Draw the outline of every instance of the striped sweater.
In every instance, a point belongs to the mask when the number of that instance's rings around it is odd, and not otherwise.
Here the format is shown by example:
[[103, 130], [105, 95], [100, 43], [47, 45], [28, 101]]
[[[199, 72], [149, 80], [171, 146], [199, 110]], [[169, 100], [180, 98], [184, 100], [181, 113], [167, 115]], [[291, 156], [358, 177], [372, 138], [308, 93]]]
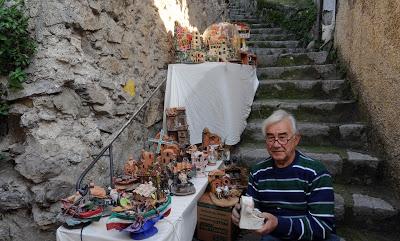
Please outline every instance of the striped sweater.
[[250, 174], [247, 195], [253, 197], [256, 207], [263, 212], [268, 212], [278, 217], [278, 225], [272, 234], [280, 238], [294, 240], [322, 240], [328, 237], [331, 232], [335, 233], [334, 218], [334, 196], [331, 176], [322, 163], [304, 155], [303, 153], [296, 151], [295, 159], [290, 166], [283, 168], [275, 168], [273, 158], [269, 158], [255, 165]]

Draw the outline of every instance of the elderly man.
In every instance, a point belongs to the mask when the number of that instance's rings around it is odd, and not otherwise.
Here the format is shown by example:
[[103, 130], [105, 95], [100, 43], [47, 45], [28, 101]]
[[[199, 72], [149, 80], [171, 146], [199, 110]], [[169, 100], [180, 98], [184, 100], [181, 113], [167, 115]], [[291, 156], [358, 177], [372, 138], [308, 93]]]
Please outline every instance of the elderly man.
[[[262, 131], [265, 137], [266, 147], [270, 157], [260, 162], [254, 166], [250, 174], [247, 195], [252, 197], [257, 208], [261, 211], [265, 221], [264, 226], [256, 232], [262, 235], [261, 241], [298, 240], [324, 240], [335, 241], [340, 239], [335, 235], [334, 214], [334, 196], [331, 176], [322, 163], [306, 156], [295, 148], [301, 139], [296, 127], [296, 122], [293, 116], [282, 110], [277, 110], [263, 122]], [[239, 224], [240, 214], [240, 205], [236, 205], [232, 212], [232, 219], [235, 224]]]

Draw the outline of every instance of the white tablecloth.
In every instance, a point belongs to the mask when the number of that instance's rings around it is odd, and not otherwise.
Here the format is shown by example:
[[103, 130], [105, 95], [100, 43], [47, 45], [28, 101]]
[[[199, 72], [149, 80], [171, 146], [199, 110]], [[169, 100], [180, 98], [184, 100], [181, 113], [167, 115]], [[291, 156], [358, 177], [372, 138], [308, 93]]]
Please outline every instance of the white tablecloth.
[[[186, 107], [187, 120], [189, 127], [191, 144], [202, 143], [202, 131], [206, 126], [212, 132], [218, 134], [227, 145], [233, 145], [239, 142], [242, 133], [246, 126], [246, 120], [250, 112], [254, 97], [256, 91], [259, 83], [256, 73], [256, 69], [252, 66], [229, 63], [221, 63], [212, 62], [200, 64], [173, 64], [169, 65], [165, 97], [164, 108], [175, 107]], [[164, 128], [165, 126], [165, 116], [164, 118]]]
[[[207, 186], [207, 177], [203, 178], [194, 178], [191, 180], [196, 189], [196, 193], [188, 196], [173, 196], [171, 204], [171, 212], [168, 217], [164, 218], [155, 224], [158, 230], [157, 234], [145, 240], [169, 241], [191, 241], [195, 230], [197, 219], [197, 201], [203, 194]], [[105, 227], [107, 218], [102, 218], [99, 222], [95, 222], [84, 228], [82, 232], [83, 241], [111, 241], [132, 240], [127, 232], [121, 232], [114, 230], [107, 231], [106, 226]], [[56, 234], [57, 238], [57, 241], [80, 241], [80, 235], [81, 229], [74, 229], [70, 230], [63, 227], [59, 227]], [[222, 161], [218, 161], [216, 166], [207, 166], [206, 171], [214, 170], [218, 168], [222, 165]]]

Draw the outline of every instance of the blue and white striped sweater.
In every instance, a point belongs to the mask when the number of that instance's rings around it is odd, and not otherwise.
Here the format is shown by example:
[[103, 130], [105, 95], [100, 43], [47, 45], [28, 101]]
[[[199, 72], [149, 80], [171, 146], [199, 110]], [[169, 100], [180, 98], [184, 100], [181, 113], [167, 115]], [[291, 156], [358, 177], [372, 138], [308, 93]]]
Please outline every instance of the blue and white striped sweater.
[[273, 214], [278, 217], [278, 225], [273, 234], [281, 238], [286, 238], [292, 240], [324, 240], [331, 232], [335, 232], [334, 219], [334, 196], [331, 176], [322, 163], [304, 155], [297, 150], [295, 159], [291, 165], [284, 168], [275, 168], [273, 159], [269, 158], [255, 165], [250, 174], [247, 195], [252, 196], [256, 205], [261, 211]]

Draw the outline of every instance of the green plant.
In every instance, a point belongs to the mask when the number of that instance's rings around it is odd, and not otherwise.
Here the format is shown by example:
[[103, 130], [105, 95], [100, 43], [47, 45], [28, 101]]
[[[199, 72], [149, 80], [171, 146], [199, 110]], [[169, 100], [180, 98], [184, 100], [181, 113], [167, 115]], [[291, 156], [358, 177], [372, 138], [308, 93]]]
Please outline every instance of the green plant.
[[8, 7], [5, 6], [5, 0], [0, 0], [0, 75], [9, 75], [9, 87], [12, 89], [18, 89], [22, 88], [22, 84], [26, 79], [26, 73], [22, 70], [29, 65], [31, 58], [35, 52], [36, 48], [35, 41], [30, 37], [27, 29], [28, 27], [28, 17], [24, 15], [22, 10], [23, 6], [23, 1], [14, 1], [12, 5]]
[[314, 23], [316, 19], [317, 14], [317, 10], [313, 0], [292, 1], [286, 0], [287, 1], [277, 0], [258, 0], [258, 13], [265, 11], [265, 21], [273, 23], [279, 25], [288, 30], [294, 33], [299, 41], [304, 45], [312, 40], [312, 36], [310, 32]]
[[9, 107], [7, 103], [5, 102], [0, 102], [0, 116], [6, 116], [8, 113]]

